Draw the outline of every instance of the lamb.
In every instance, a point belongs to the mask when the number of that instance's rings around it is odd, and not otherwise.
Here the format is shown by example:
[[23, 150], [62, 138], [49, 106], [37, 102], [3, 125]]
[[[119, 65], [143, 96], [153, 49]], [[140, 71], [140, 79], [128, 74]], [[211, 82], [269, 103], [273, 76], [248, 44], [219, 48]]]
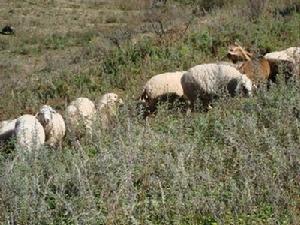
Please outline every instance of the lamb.
[[102, 128], [107, 129], [112, 122], [112, 119], [116, 117], [117, 106], [123, 104], [123, 101], [117, 94], [113, 93], [107, 93], [102, 96], [96, 105], [97, 112], [100, 117], [100, 121], [101, 125]]
[[43, 126], [40, 123], [36, 118], [35, 116], [26, 114], [17, 119], [14, 130], [16, 137], [16, 149], [18, 150], [27, 151], [31, 152], [31, 151], [39, 148], [44, 144], [45, 140], [45, 134]]
[[10, 139], [14, 135], [14, 131], [15, 125], [17, 121], [17, 119], [12, 119], [14, 120], [10, 120], [2, 121], [0, 124], [0, 141], [6, 141]]
[[268, 80], [269, 80], [271, 72], [271, 68], [268, 60], [263, 57], [256, 57], [251, 53], [243, 49], [240, 45], [236, 44], [229, 46], [228, 55], [227, 53], [228, 58], [232, 60], [233, 63], [237, 64], [236, 68], [242, 73], [247, 75], [247, 76], [253, 83], [257, 85]]
[[79, 134], [83, 134], [80, 132], [80, 128], [84, 128], [84, 131], [91, 135], [93, 123], [95, 119], [96, 111], [95, 105], [92, 101], [87, 98], [77, 98], [76, 100], [72, 101], [66, 110], [66, 118], [67, 128], [71, 133], [75, 133], [77, 137]]
[[51, 147], [62, 149], [62, 142], [65, 135], [66, 128], [65, 126], [65, 122], [62, 116], [51, 107], [47, 105], [43, 105], [40, 109], [38, 113], [37, 112], [36, 117], [40, 123], [41, 123], [44, 128], [46, 139], [46, 144], [47, 144]]
[[250, 79], [245, 75], [240, 73], [237, 69], [229, 65], [215, 64], [204, 64], [193, 67], [187, 72], [182, 76], [181, 81], [182, 86], [185, 97], [189, 100], [192, 111], [194, 109], [194, 105], [198, 97], [201, 100], [206, 110], [209, 109], [211, 101], [216, 97], [218, 97], [225, 93], [223, 92], [227, 90], [232, 97], [240, 93], [246, 96], [252, 96], [252, 83]]
[[149, 114], [154, 112], [156, 110], [156, 106], [159, 101], [166, 100], [166, 99], [170, 101], [174, 100], [174, 97], [177, 98], [183, 97], [183, 91], [181, 83], [181, 81], [182, 75], [187, 71], [177, 71], [175, 72], [171, 72], [160, 74], [154, 76], [149, 80], [148, 80], [143, 89], [142, 96], [141, 94], [140, 100], [146, 103], [146, 107], [148, 108], [149, 112]]

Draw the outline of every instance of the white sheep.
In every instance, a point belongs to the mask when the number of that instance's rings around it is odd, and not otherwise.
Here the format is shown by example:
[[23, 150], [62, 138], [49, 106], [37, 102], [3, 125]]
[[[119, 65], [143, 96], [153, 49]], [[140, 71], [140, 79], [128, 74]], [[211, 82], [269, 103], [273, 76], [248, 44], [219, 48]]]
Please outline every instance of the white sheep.
[[76, 100], [72, 101], [66, 110], [66, 120], [67, 128], [71, 133], [75, 133], [76, 135], [82, 132], [80, 132], [81, 128], [85, 128], [83, 130], [89, 134], [93, 133], [92, 132], [93, 123], [95, 119], [96, 111], [95, 105], [92, 101], [87, 98], [77, 98]]
[[240, 73], [237, 69], [229, 65], [215, 64], [204, 64], [202, 65], [198, 65], [192, 68], [182, 76], [181, 82], [183, 90], [185, 96], [190, 102], [192, 109], [197, 98], [201, 100], [206, 109], [208, 109], [210, 103], [214, 97], [221, 96], [226, 90], [232, 97], [239, 93], [242, 93], [248, 96], [251, 96], [252, 87], [252, 83], [250, 79], [245, 75]]
[[14, 134], [14, 131], [15, 125], [17, 121], [17, 119], [12, 119], [14, 120], [8, 120], [0, 122], [0, 141], [6, 141], [11, 138]]
[[271, 63], [273, 76], [277, 76], [275, 75], [279, 72], [278, 69], [279, 65], [281, 64], [286, 67], [283, 72], [288, 73], [292, 75], [300, 76], [300, 47], [291, 47], [281, 51], [276, 51], [271, 53], [267, 53], [264, 57]]
[[172, 99], [170, 98], [171, 101], [174, 97], [182, 97], [183, 95], [183, 91], [181, 83], [181, 81], [182, 75], [187, 71], [177, 71], [175, 72], [171, 72], [160, 74], [154, 76], [150, 79], [148, 80], [143, 89], [142, 96], [141, 94], [140, 100], [145, 102], [150, 112], [151, 113], [155, 111], [158, 101], [163, 100], [163, 98], [167, 98], [172, 97]]
[[43, 126], [40, 123], [36, 118], [35, 116], [26, 114], [18, 118], [15, 125], [15, 130], [14, 130], [16, 137], [16, 149], [19, 150], [23, 150], [32, 151], [33, 149], [37, 149], [41, 147], [44, 144], [45, 140], [45, 134]]
[[286, 50], [271, 52], [273, 53], [267, 53], [264, 57], [270, 61], [287, 61], [295, 63], [300, 61], [300, 47], [292, 47], [285, 49]]
[[100, 117], [101, 128], [108, 128], [111, 123], [112, 123], [112, 119], [116, 117], [117, 107], [119, 104], [123, 104], [123, 101], [117, 94], [113, 93], [107, 93], [102, 96], [101, 97], [96, 105], [96, 107], [98, 115], [96, 115]]
[[45, 133], [46, 137], [46, 144], [47, 144], [51, 147], [57, 147], [61, 149], [62, 147], [62, 142], [65, 135], [66, 128], [65, 126], [65, 122], [62, 116], [51, 107], [47, 105], [43, 105], [40, 109], [38, 113], [37, 112], [36, 117], [40, 123], [41, 123], [44, 128]]

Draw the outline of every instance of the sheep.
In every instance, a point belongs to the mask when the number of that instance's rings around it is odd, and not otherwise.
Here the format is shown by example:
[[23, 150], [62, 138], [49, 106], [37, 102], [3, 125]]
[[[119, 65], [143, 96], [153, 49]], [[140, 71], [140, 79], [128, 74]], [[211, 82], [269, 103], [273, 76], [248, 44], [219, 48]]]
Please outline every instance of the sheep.
[[299, 77], [300, 75], [300, 65], [299, 67], [300, 61], [300, 47], [291, 47], [289, 48], [281, 51], [277, 51], [265, 54], [265, 58], [270, 62], [272, 70], [272, 80], [276, 82], [276, 76], [278, 73], [280, 69], [281, 66], [283, 70], [284, 71], [282, 71], [285, 76], [286, 80], [287, 79], [293, 76]]
[[14, 120], [10, 120], [2, 121], [0, 124], [0, 141], [6, 141], [10, 139], [14, 135], [14, 131], [15, 125], [17, 121], [17, 119], [12, 119]]
[[116, 115], [117, 105], [122, 105], [123, 103], [123, 101], [117, 94], [113, 93], [107, 93], [102, 96], [101, 97], [96, 105], [97, 114], [99, 114], [96, 116], [100, 116], [100, 120], [101, 126], [102, 128], [107, 129], [112, 122], [112, 119], [117, 116]]
[[194, 108], [194, 104], [198, 97], [201, 100], [205, 108], [205, 110], [209, 109], [211, 101], [213, 100], [213, 98], [221, 96], [226, 89], [232, 97], [240, 93], [246, 96], [252, 96], [252, 83], [250, 79], [245, 75], [240, 73], [237, 69], [229, 65], [215, 64], [204, 64], [202, 65], [198, 65], [188, 70], [188, 72], [184, 73], [181, 79], [182, 88], [183, 88], [184, 95], [189, 101], [192, 111]]
[[270, 77], [271, 69], [269, 62], [266, 59], [262, 58], [258, 58], [260, 59], [255, 58], [250, 61], [247, 61], [243, 63], [238, 67], [237, 68], [241, 73], [246, 74], [249, 79], [251, 79], [251, 81], [257, 85], [263, 82], [264, 82], [268, 81]]
[[271, 52], [273, 53], [267, 53], [265, 56], [265, 58], [271, 61], [288, 61], [296, 63], [297, 62], [300, 60], [300, 47], [292, 47], [285, 49], [286, 50]]
[[17, 119], [15, 126], [14, 132], [16, 137], [16, 149], [18, 150], [22, 150], [22, 151], [26, 150], [30, 152], [35, 149], [39, 148], [44, 144], [45, 140], [45, 134], [43, 126], [40, 123], [36, 118], [35, 116], [27, 114], [25, 114]]
[[65, 126], [65, 122], [62, 116], [57, 112], [50, 106], [46, 105], [43, 105], [40, 109], [38, 113], [37, 112], [36, 117], [40, 123], [41, 123], [44, 128], [46, 138], [45, 143], [51, 147], [58, 147], [60, 150], [62, 147], [62, 142], [65, 135], [66, 128]]
[[147, 81], [143, 89], [143, 91], [140, 97], [140, 100], [145, 103], [148, 110], [149, 110], [148, 114], [149, 114], [153, 113], [156, 109], [157, 103], [160, 101], [166, 100], [171, 101], [175, 99], [173, 98], [183, 97], [183, 91], [181, 83], [181, 81], [182, 75], [187, 71], [177, 71], [175, 72], [170, 72], [156, 75]]
[[80, 133], [80, 128], [84, 128], [85, 132], [91, 135], [92, 133], [92, 128], [96, 113], [96, 109], [95, 105], [92, 101], [87, 98], [84, 98], [80, 97], [82, 98], [78, 98], [70, 103], [66, 110], [66, 122], [68, 131], [77, 135], [75, 136], [77, 136], [83, 133], [81, 131]]
[[236, 68], [242, 73], [247, 75], [248, 78], [256, 85], [269, 80], [271, 72], [271, 68], [268, 60], [263, 57], [256, 57], [251, 53], [243, 49], [240, 45], [236, 44], [229, 46], [228, 53], [227, 55], [229, 59], [231, 59], [233, 63], [237, 64]]

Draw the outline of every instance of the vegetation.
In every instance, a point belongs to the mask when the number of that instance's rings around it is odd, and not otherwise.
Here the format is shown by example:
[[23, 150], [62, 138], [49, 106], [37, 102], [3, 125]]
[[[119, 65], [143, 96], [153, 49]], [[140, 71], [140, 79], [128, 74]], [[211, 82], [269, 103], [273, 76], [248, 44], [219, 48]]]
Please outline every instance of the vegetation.
[[[261, 88], [253, 98], [218, 99], [208, 113], [199, 112], [188, 116], [178, 110], [169, 110], [162, 104], [156, 116], [144, 121], [137, 116], [136, 101], [146, 80], [157, 73], [187, 69], [197, 64], [224, 60], [228, 44], [236, 41], [255, 51], [271, 51], [299, 45], [300, 13], [295, 9], [283, 16], [277, 12], [293, 5], [293, 1], [245, 1], [241, 0], [223, 1], [169, 1], [154, 7], [147, 1], [130, 0], [127, 5], [122, 1], [90, 1], [78, 3], [57, 0], [40, 3], [29, 1], [4, 1], [0, 16], [1, 20], [16, 26], [16, 36], [0, 36], [0, 120], [14, 118], [25, 113], [35, 113], [42, 104], [48, 103], [62, 112], [69, 102], [79, 96], [84, 96], [94, 100], [104, 93], [110, 91], [118, 92], [126, 101], [125, 106], [121, 108], [116, 122], [110, 130], [97, 129], [92, 138], [82, 138], [79, 145], [73, 145], [73, 138], [68, 133], [62, 152], [45, 148], [29, 154], [14, 151], [12, 143], [0, 146], [0, 224], [200, 224], [204, 225], [227, 224], [298, 224], [300, 220], [300, 158], [300, 84], [298, 80], [286, 82], [280, 81], [269, 88]], [[215, 2], [214, 7], [207, 3]]]

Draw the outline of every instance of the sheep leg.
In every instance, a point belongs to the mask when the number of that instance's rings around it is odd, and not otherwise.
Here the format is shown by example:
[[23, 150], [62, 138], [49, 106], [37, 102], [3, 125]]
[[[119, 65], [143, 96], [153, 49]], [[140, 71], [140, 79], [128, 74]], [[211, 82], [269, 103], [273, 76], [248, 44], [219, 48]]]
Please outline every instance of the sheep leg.
[[188, 105], [186, 113], [187, 115], [191, 115], [191, 113], [195, 111], [195, 102], [192, 100], [188, 100]]

